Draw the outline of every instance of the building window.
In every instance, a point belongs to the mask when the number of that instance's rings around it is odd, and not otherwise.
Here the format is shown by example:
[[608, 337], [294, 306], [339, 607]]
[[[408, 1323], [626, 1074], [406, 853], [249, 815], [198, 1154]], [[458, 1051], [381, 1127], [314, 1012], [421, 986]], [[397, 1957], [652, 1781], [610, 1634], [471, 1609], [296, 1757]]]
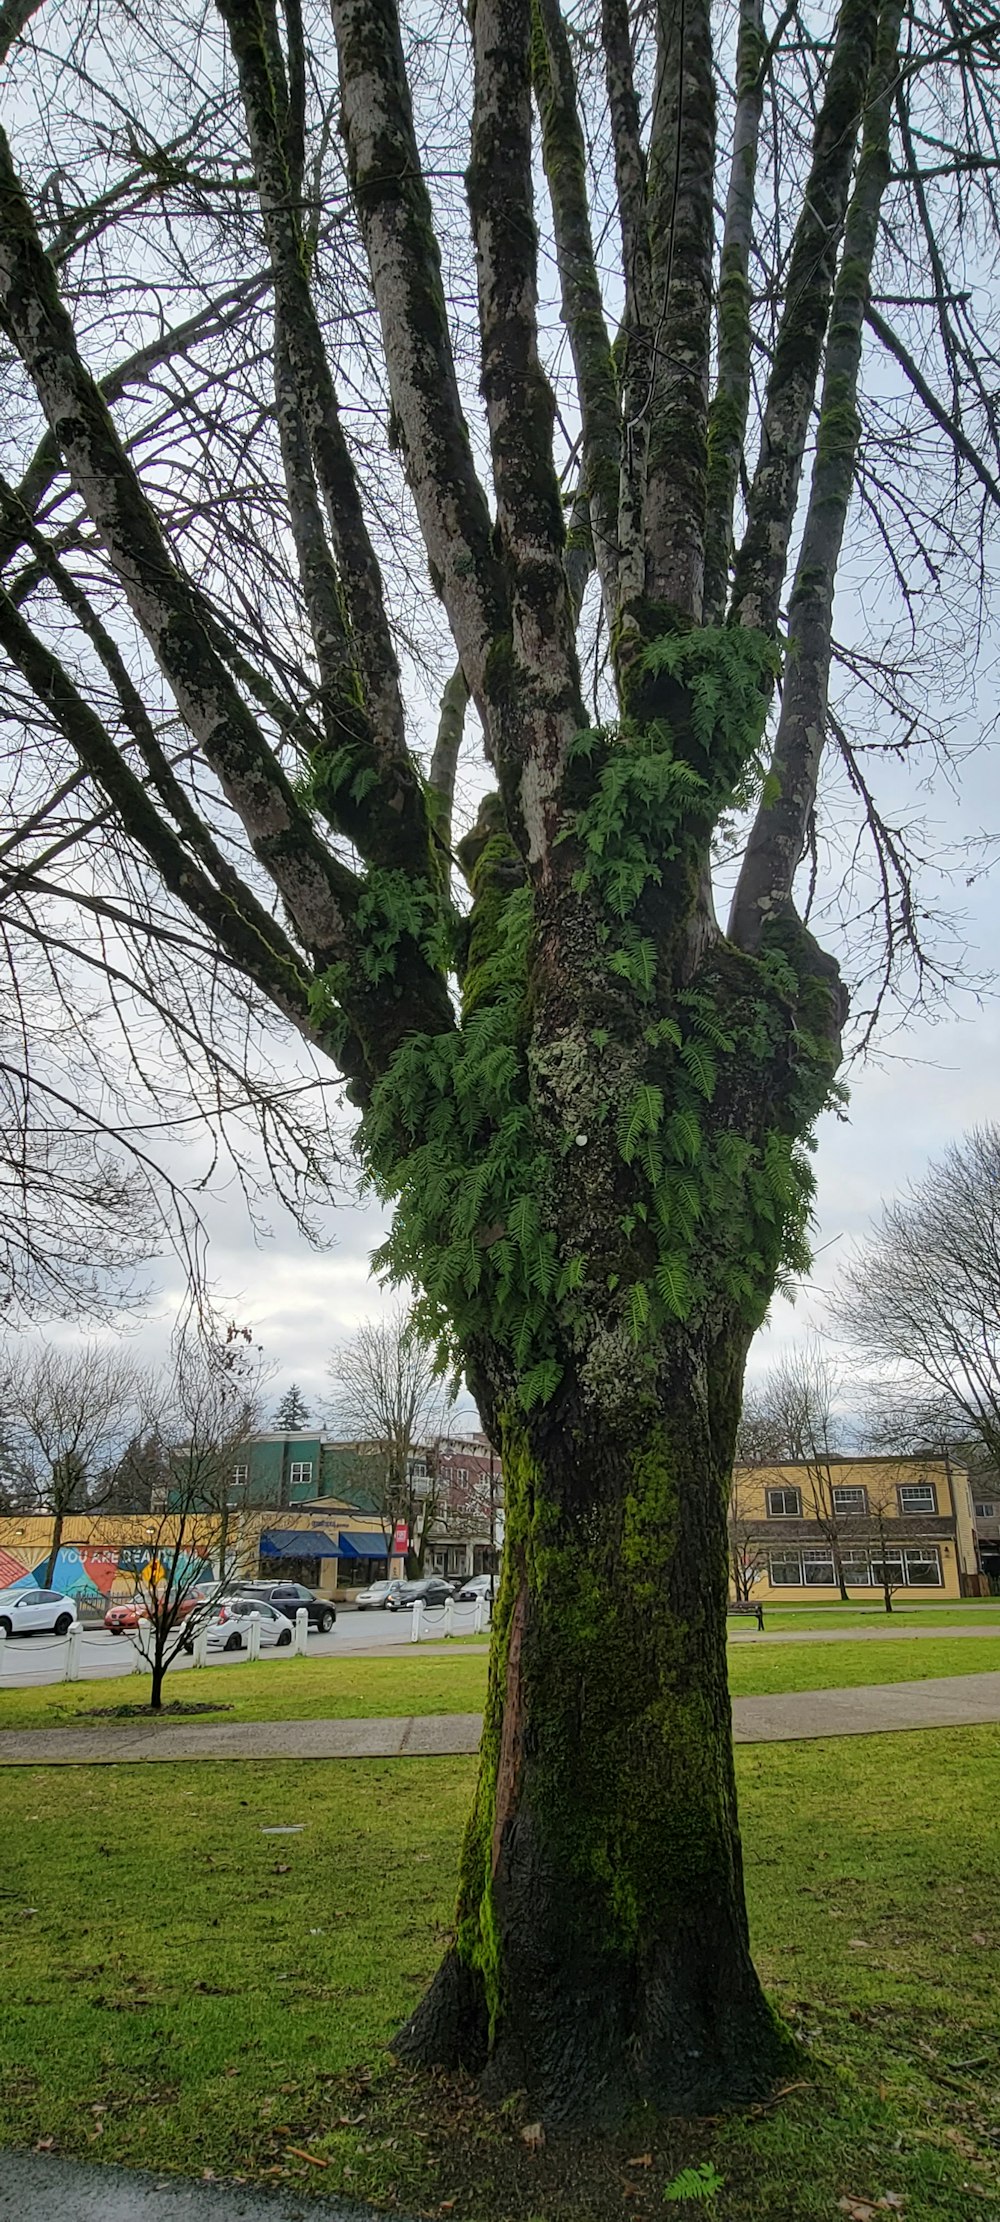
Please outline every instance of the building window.
[[768, 1516], [772, 1518], [801, 1517], [801, 1493], [799, 1488], [771, 1488], [766, 1491]]
[[232, 1480], [237, 1488], [243, 1487], [247, 1484], [249, 1477], [249, 1463], [237, 1463], [232, 1470]]
[[771, 1586], [802, 1586], [802, 1562], [799, 1554], [784, 1553], [769, 1556], [769, 1578]]
[[937, 1495], [935, 1486], [927, 1483], [900, 1485], [898, 1493], [901, 1513], [912, 1513], [921, 1512], [937, 1514]]
[[[890, 1586], [941, 1586], [942, 1578], [939, 1552], [935, 1546], [887, 1550], [884, 1555]], [[873, 1586], [883, 1586], [883, 1559], [873, 1557], [871, 1564], [871, 1578]]]
[[975, 1517], [982, 1519], [993, 1519], [995, 1515], [995, 1503], [979, 1501], [974, 1504]]
[[311, 1461], [292, 1461], [290, 1465], [289, 1474], [290, 1487], [310, 1485], [312, 1481], [313, 1465]]
[[865, 1587], [870, 1585], [870, 1568], [867, 1560], [846, 1558], [841, 1562], [846, 1587]]
[[463, 1466], [456, 1469], [456, 1479], [459, 1486], [462, 1487], [466, 1486], [468, 1482], [468, 1469]]
[[907, 1586], [941, 1586], [942, 1578], [939, 1552], [935, 1546], [915, 1548], [907, 1548], [904, 1552], [904, 1576]]
[[802, 1553], [804, 1583], [808, 1586], [833, 1586], [836, 1580], [832, 1552], [822, 1548], [805, 1548]]
[[851, 1485], [837, 1485], [832, 1487], [832, 1501], [835, 1515], [865, 1515], [867, 1511], [867, 1492], [864, 1487]]

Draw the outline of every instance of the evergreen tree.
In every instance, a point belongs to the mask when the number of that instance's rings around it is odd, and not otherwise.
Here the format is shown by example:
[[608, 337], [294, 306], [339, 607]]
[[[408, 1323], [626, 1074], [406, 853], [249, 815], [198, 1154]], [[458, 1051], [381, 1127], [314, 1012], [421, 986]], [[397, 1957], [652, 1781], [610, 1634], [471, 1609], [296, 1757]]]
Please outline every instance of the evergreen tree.
[[276, 1409], [274, 1417], [274, 1426], [291, 1433], [304, 1429], [310, 1418], [309, 1410], [297, 1384], [293, 1384], [281, 1400]]

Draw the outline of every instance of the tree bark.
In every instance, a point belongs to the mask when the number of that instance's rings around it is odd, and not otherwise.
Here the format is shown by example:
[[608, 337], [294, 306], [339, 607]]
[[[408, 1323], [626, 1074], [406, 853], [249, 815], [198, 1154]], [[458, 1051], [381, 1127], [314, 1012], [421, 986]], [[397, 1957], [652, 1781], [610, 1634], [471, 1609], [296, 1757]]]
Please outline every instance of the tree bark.
[[64, 1525], [64, 1513], [60, 1511], [54, 1513], [52, 1535], [44, 1579], [42, 1586], [48, 1588], [53, 1586], [55, 1569], [61, 1543]]
[[618, 1414], [599, 1432], [563, 1404], [530, 1428], [508, 1422], [503, 1433], [508, 1545], [499, 1603], [478, 1788], [464, 1849], [455, 1943], [426, 1998], [396, 2040], [403, 2058], [475, 2071], [491, 2097], [522, 2089], [547, 2119], [609, 2124], [642, 2099], [664, 2110], [699, 2111], [765, 2090], [788, 2054], [788, 2040], [762, 1993], [749, 1953], [726, 1675], [727, 1501], [746, 1337], [737, 1329], [714, 1340], [680, 1328], [660, 1350], [655, 1396], [638, 1407], [632, 1427]]

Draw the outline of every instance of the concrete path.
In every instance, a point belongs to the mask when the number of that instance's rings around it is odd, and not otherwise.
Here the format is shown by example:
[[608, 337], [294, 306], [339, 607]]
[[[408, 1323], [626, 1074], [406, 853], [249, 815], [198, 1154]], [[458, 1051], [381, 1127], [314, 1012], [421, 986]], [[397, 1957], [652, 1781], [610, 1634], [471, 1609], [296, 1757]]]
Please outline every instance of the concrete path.
[[77, 2162], [50, 2155], [0, 2151], [0, 2222], [63, 2222], [385, 2222], [371, 2209], [289, 2192], [270, 2194], [231, 2183], [193, 2182], [189, 2180]]
[[[66, 1765], [203, 1760], [314, 1760], [471, 1755], [479, 1748], [480, 1714], [358, 1719], [176, 1725], [156, 1722], [0, 1733], [0, 1766], [45, 1764]], [[906, 1729], [1000, 1722], [1000, 1672], [919, 1681], [734, 1699], [734, 1739], [739, 1744], [875, 1733]]]

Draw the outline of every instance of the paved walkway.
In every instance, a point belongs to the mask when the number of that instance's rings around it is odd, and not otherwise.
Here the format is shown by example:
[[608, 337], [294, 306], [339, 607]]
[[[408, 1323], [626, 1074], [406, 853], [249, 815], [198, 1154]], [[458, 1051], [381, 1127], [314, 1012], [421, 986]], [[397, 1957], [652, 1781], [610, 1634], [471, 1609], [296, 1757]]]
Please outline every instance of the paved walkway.
[[[471, 1755], [479, 1748], [480, 1714], [422, 1716], [176, 1725], [151, 1719], [136, 1723], [0, 1733], [0, 1766], [43, 1764], [67, 1765], [204, 1760], [313, 1760]], [[1000, 1672], [737, 1699], [732, 1703], [735, 1742], [756, 1743], [1000, 1722]]]
[[68, 2222], [385, 2222], [370, 2209], [286, 2191], [279, 2194], [264, 2193], [229, 2182], [214, 2184], [77, 2162], [49, 2155], [1, 2151], [0, 2156], [0, 2222]]

